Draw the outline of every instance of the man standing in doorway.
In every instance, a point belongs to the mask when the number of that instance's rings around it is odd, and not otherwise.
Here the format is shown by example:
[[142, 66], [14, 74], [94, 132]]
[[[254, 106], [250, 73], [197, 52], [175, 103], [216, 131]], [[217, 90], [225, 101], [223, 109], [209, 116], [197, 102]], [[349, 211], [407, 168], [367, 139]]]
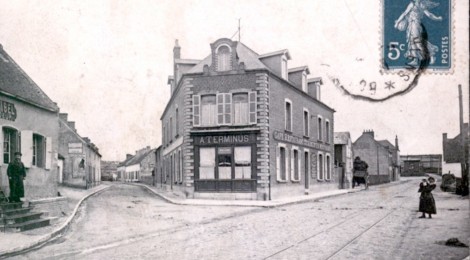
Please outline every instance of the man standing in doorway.
[[10, 163], [7, 169], [7, 174], [9, 179], [10, 195], [10, 202], [21, 202], [20, 198], [24, 197], [24, 186], [23, 181], [26, 176], [26, 171], [21, 159], [22, 154], [19, 152], [15, 152], [15, 157], [14, 161]]

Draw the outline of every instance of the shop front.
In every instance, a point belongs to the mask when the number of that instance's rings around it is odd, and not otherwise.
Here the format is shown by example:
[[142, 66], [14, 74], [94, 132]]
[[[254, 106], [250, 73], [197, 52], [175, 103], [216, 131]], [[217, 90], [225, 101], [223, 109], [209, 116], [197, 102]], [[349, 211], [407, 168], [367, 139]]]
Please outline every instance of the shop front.
[[228, 132], [213, 133], [193, 132], [194, 148], [195, 154], [194, 167], [195, 179], [194, 183], [196, 192], [256, 192], [257, 179], [256, 170], [256, 132], [246, 132], [226, 133]]

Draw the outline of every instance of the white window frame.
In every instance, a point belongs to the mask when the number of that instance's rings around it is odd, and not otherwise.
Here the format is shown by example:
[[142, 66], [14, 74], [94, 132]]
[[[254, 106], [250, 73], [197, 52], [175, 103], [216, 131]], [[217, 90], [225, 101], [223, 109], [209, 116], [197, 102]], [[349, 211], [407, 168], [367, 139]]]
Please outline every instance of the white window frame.
[[[293, 132], [293, 120], [292, 116], [293, 112], [293, 104], [291, 100], [287, 98], [285, 98], [284, 106], [285, 122], [285, 130], [292, 132]], [[290, 125], [288, 130], [287, 126], [287, 108], [286, 104], [289, 103], [290, 105]]]
[[324, 138], [326, 143], [330, 143], [331, 137], [331, 133], [330, 135], [331, 129], [331, 125], [329, 120], [327, 119], [325, 119], [325, 138]]
[[287, 58], [284, 54], [281, 59], [281, 77], [286, 80], [288, 80], [288, 67]]
[[[323, 132], [323, 123], [324, 125], [323, 121], [324, 121], [322, 116], [321, 115], [317, 115], [317, 121], [316, 119], [318, 127], [317, 128], [317, 140], [322, 141], [324, 133]], [[318, 124], [319, 120], [321, 120], [320, 124], [319, 122]]]
[[[232, 70], [232, 59], [233, 53], [232, 48], [227, 44], [223, 43], [219, 45], [218, 45], [215, 51], [216, 55], [217, 63], [217, 71], [223, 72], [224, 71], [228, 71]], [[228, 68], [224, 69], [223, 70], [220, 66], [219, 51], [220, 46], [221, 47], [224, 47], [222, 46], [228, 47], [229, 51], [228, 62]]]
[[[302, 119], [303, 123], [303, 133], [304, 131], [303, 135], [307, 137], [310, 137], [310, 113], [308, 109], [304, 108], [303, 109]], [[307, 112], [307, 122], [305, 122], [305, 116], [305, 112]], [[305, 133], [305, 127], [306, 125], [304, 124], [307, 124], [307, 133]]]
[[[193, 125], [194, 127], [198, 127], [201, 126], [201, 96], [199, 95], [193, 95], [192, 101], [193, 103], [192, 102]], [[198, 108], [198, 112], [199, 113], [195, 114], [195, 110], [196, 106]], [[196, 100], [198, 101], [196, 105]], [[198, 118], [197, 119], [197, 120], [194, 119]]]
[[[301, 176], [300, 168], [301, 164], [301, 160], [300, 159], [301, 157], [299, 148], [296, 146], [292, 146], [291, 151], [291, 168], [290, 166], [291, 180], [293, 182], [300, 182]], [[295, 160], [294, 151], [297, 151], [297, 169], [298, 177], [296, 180], [295, 175]]]
[[302, 90], [307, 93], [308, 92], [307, 83], [307, 74], [305, 70], [302, 73]]
[[[325, 156], [322, 152], [318, 152], [317, 157], [317, 180], [319, 180], [323, 181], [325, 178], [325, 168], [324, 170], [325, 164]], [[320, 170], [322, 170], [322, 176], [320, 176]], [[321, 165], [323, 169], [320, 169], [320, 163]], [[320, 158], [321, 155], [321, 159]], [[321, 164], [320, 162], [321, 161]]]
[[[277, 172], [276, 170], [277, 175], [276, 178], [278, 182], [282, 182], [284, 183], [288, 182], [289, 178], [289, 155], [287, 147], [287, 145], [283, 143], [278, 143], [276, 150], [276, 164]], [[280, 150], [282, 147], [285, 151], [285, 171], [286, 169], [285, 175], [285, 179], [281, 179], [281, 163], [280, 161], [281, 157]]]

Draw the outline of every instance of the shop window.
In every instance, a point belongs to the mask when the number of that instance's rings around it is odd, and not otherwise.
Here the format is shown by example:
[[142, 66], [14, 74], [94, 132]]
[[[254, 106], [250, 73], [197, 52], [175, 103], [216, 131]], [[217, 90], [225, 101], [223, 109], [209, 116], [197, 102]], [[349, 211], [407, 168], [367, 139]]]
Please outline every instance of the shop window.
[[204, 126], [215, 126], [216, 124], [216, 96], [214, 95], [205, 95], [201, 97], [201, 125]]
[[45, 145], [44, 137], [41, 137], [43, 136], [37, 134], [33, 134], [33, 148], [32, 165], [39, 167], [44, 167], [45, 165]]
[[322, 118], [320, 117], [318, 117], [318, 140], [321, 141], [322, 139]]
[[238, 179], [251, 179], [251, 147], [247, 146], [245, 147], [235, 147], [234, 149], [235, 165], [235, 178]]
[[322, 180], [324, 179], [324, 161], [323, 156], [324, 155], [320, 154], [318, 156], [318, 169], [317, 173], [318, 171], [317, 179]]
[[326, 168], [326, 174], [325, 179], [329, 180], [330, 178], [331, 180], [331, 160], [329, 155], [326, 155], [326, 163], [325, 161], [326, 165], [325, 164]]
[[307, 137], [309, 136], [309, 114], [308, 110], [304, 109], [303, 116], [303, 124], [304, 132], [304, 136]]
[[285, 102], [285, 130], [288, 131], [292, 131], [292, 105], [291, 101], [287, 100]]
[[215, 179], [215, 148], [211, 147], [212, 148], [200, 148], [200, 152], [199, 157], [200, 157], [199, 170], [199, 179]]
[[330, 141], [330, 124], [328, 120], [325, 120], [325, 142], [329, 143]]
[[225, 179], [223, 180], [231, 179], [232, 159], [232, 152], [230, 147], [222, 147], [218, 148], [218, 171], [219, 179]]
[[218, 47], [216, 51], [217, 53], [217, 71], [226, 71], [231, 70], [231, 51], [229, 47], [225, 45], [222, 45]]
[[300, 164], [299, 150], [294, 148], [292, 151], [291, 164], [291, 180], [294, 181], [299, 181], [300, 179], [299, 170]]
[[220, 125], [227, 125], [231, 124], [232, 120], [231, 116], [232, 110], [231, 112], [232, 101], [232, 97], [230, 93], [220, 93], [218, 94], [217, 95], [217, 124]]
[[3, 127], [3, 162], [7, 164], [13, 161], [14, 159], [14, 154], [16, 151], [20, 151], [19, 147], [20, 147], [18, 131], [12, 128], [9, 128]]

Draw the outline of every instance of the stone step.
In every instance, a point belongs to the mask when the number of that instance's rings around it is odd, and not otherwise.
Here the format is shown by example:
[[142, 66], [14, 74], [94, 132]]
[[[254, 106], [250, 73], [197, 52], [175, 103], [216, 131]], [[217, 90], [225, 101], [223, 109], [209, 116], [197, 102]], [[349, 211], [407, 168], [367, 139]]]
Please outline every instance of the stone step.
[[25, 208], [10, 209], [2, 211], [0, 211], [0, 219], [7, 216], [17, 215], [21, 214], [25, 214], [29, 212], [34, 208], [32, 207], [23, 207]]
[[50, 219], [34, 219], [36, 220], [32, 220], [25, 222], [22, 223], [8, 224], [1, 229], [3, 229], [8, 232], [8, 231], [15, 232], [20, 231], [20, 232], [33, 229], [49, 226], [50, 224]]
[[34, 220], [40, 219], [41, 215], [43, 215], [43, 213], [39, 212], [31, 212], [33, 213], [18, 214], [4, 217], [3, 219], [3, 223], [5, 223], [8, 225], [20, 223], [22, 223]]
[[3, 212], [4, 210], [15, 209], [22, 208], [23, 204], [23, 202], [16, 202], [14, 203], [0, 203], [0, 212]]

